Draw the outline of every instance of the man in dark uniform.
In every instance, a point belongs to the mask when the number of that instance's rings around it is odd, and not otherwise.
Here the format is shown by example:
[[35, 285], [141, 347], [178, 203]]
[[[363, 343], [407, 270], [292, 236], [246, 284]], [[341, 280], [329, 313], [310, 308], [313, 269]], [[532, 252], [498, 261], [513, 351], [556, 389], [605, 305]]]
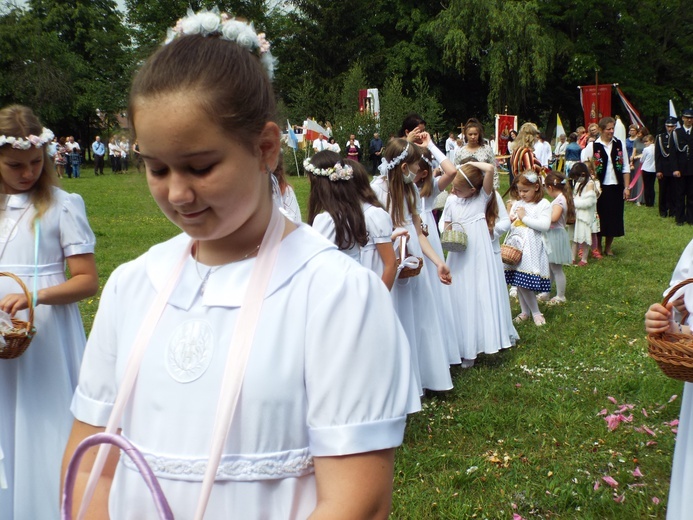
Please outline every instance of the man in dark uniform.
[[681, 177], [677, 169], [676, 161], [675, 146], [673, 141], [672, 134], [677, 124], [677, 119], [674, 117], [668, 117], [665, 122], [665, 127], [666, 131], [658, 135], [655, 141], [655, 166], [659, 187], [659, 212], [662, 217], [675, 216], [675, 198], [674, 173], [678, 173], [677, 177]]
[[379, 132], [375, 132], [369, 144], [369, 155], [371, 160], [372, 166], [372, 175], [375, 176], [381, 175], [379, 174], [378, 167], [381, 163], [381, 157], [383, 146], [383, 142], [379, 136]]
[[676, 157], [677, 171], [680, 171], [682, 189], [679, 195], [682, 204], [685, 210], [685, 221], [689, 224], [693, 225], [693, 108], [683, 110], [682, 114], [683, 126], [675, 130], [672, 134], [676, 151]]

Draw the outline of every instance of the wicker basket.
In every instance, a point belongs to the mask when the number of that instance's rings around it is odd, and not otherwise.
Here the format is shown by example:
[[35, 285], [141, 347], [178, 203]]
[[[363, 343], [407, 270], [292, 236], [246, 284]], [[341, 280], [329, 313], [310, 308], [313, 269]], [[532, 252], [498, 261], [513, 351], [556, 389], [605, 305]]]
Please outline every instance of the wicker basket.
[[419, 275], [423, 266], [423, 257], [415, 257], [418, 261], [418, 267], [414, 268], [406, 266], [399, 270], [399, 266], [403, 259], [410, 257], [407, 246], [406, 247], [407, 238], [403, 235], [400, 239], [400, 252], [398, 260], [397, 258], [398, 271], [399, 273], [397, 277], [399, 279], [404, 279], [413, 277]]
[[520, 264], [522, 257], [522, 240], [520, 236], [511, 232], [507, 234], [505, 240], [501, 247], [501, 257], [504, 264], [514, 266]]
[[8, 272], [0, 272], [0, 276], [10, 277], [18, 283], [22, 289], [29, 303], [29, 321], [22, 321], [12, 317], [12, 323], [14, 327], [15, 331], [7, 333], [3, 335], [6, 345], [0, 348], [0, 359], [13, 359], [22, 355], [29, 346], [36, 330], [33, 325], [34, 315], [34, 309], [31, 295], [22, 280], [13, 274]]
[[[446, 226], [441, 236], [441, 245], [446, 251], [453, 252], [461, 252], [466, 250], [468, 241], [468, 238], [463, 226], [457, 222], [452, 222]], [[461, 229], [453, 229], [453, 226], [457, 226]]]
[[[664, 374], [671, 378], [688, 382], [693, 382], [693, 336], [688, 334], [663, 332], [665, 333], [648, 334], [648, 353], [657, 363]], [[693, 277], [681, 282], [672, 288], [661, 303], [666, 306], [672, 296], [681, 288], [693, 282]]]

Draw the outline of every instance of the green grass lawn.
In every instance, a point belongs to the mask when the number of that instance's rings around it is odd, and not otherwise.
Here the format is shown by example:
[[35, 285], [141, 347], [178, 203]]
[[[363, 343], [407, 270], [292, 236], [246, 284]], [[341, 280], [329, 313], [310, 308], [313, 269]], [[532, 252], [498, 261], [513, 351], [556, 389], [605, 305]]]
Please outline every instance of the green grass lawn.
[[[626, 237], [614, 240], [615, 257], [593, 262], [584, 268], [567, 267], [567, 305], [544, 309], [548, 325], [538, 329], [529, 321], [517, 326], [523, 341], [517, 346], [494, 356], [481, 356], [474, 367], [464, 371], [453, 367], [454, 390], [425, 398], [423, 411], [410, 418], [404, 444], [397, 452], [392, 518], [402, 519], [513, 519], [513, 513], [527, 519], [538, 518], [584, 519], [664, 518], [675, 435], [668, 423], [678, 417], [682, 384], [665, 377], [647, 356], [642, 316], [652, 302], [659, 301], [681, 252], [693, 235], [691, 226], [676, 227], [671, 219], [661, 220], [656, 209], [626, 205]], [[96, 177], [85, 167], [82, 179], [64, 179], [63, 188], [82, 194], [97, 241], [96, 259], [102, 287], [113, 268], [145, 252], [152, 245], [178, 232], [159, 211], [148, 192], [144, 176], [133, 173]], [[308, 180], [294, 176], [291, 180], [306, 218]], [[623, 405], [629, 405], [622, 414], [632, 422], [623, 422], [610, 432], [601, 410], [611, 415]], [[98, 296], [80, 304], [88, 331], [98, 306]], [[609, 475], [619, 484], [613, 489], [601, 478]], [[642, 477], [632, 474], [639, 467]], [[520, 312], [516, 302], [512, 314]]]

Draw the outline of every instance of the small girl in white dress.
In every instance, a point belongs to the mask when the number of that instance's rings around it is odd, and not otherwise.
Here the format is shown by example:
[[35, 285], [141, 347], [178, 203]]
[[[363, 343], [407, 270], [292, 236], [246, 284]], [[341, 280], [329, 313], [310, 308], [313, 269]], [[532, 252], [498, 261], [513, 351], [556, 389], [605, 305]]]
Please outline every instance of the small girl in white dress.
[[[395, 280], [396, 266], [396, 258], [391, 240], [392, 232], [392, 223], [389, 215], [382, 207], [370, 188], [370, 196], [362, 196], [357, 184], [356, 171], [363, 168], [354, 161], [344, 160], [335, 152], [327, 150], [315, 153], [312, 158], [305, 160], [304, 167], [311, 183], [308, 222], [311, 226], [333, 243], [348, 256], [377, 273], [390, 291]], [[363, 170], [360, 177], [368, 175]]]
[[576, 216], [574, 228], [574, 234], [572, 242], [572, 257], [575, 258], [577, 251], [582, 250], [580, 261], [573, 261], [579, 266], [586, 266], [588, 257], [593, 240], [593, 224], [595, 220], [597, 212], [597, 194], [595, 184], [591, 177], [588, 167], [584, 163], [578, 162], [572, 166], [569, 176], [574, 185], [573, 198]]
[[498, 214], [497, 198], [493, 186], [494, 166], [487, 163], [477, 162], [468, 162], [460, 167], [453, 183], [453, 195], [446, 202], [442, 217], [446, 226], [457, 224], [464, 228], [468, 242], [466, 250], [460, 252], [450, 251], [447, 260], [456, 283], [453, 286], [453, 313], [459, 325], [460, 354], [465, 368], [472, 366], [479, 353], [492, 354], [514, 345], [510, 335], [515, 332], [508, 327], [509, 302], [505, 285], [498, 275], [497, 261], [492, 244], [492, 236]]
[[[445, 160], [439, 168], [433, 168], [435, 163], [431, 152], [427, 149], [423, 149], [422, 157], [419, 163], [419, 171], [416, 176], [415, 183], [420, 192], [422, 208], [421, 220], [431, 246], [440, 258], [445, 258], [438, 231], [438, 227], [433, 212], [433, 206], [438, 195], [444, 191], [454, 178], [457, 170], [449, 159]], [[428, 277], [436, 303], [436, 310], [441, 326], [450, 364], [459, 364], [461, 360], [458, 345], [458, 322], [453, 318], [452, 299], [452, 286], [439, 283], [435, 266], [428, 257], [424, 256], [424, 261], [427, 266], [425, 273]], [[439, 176], [434, 176], [434, 172], [438, 172]]]
[[[421, 393], [426, 389], [437, 391], [452, 389], [448, 356], [443, 339], [443, 331], [435, 309], [436, 304], [428, 277], [424, 272], [428, 267], [425, 263], [419, 275], [405, 279], [397, 279], [391, 292], [395, 309], [408, 337]], [[443, 260], [432, 248], [421, 227], [421, 199], [414, 181], [418, 172], [421, 153], [419, 146], [400, 137], [390, 140], [384, 151], [380, 169], [382, 175], [374, 179], [371, 185], [379, 200], [392, 216], [393, 226], [405, 228], [409, 235], [408, 247], [410, 256], [419, 257], [425, 255], [433, 262], [438, 276], [439, 283], [451, 284], [450, 270]], [[426, 132], [418, 132], [418, 136], [430, 147], [434, 146]]]
[[523, 240], [522, 257], [518, 265], [505, 265], [506, 282], [512, 286], [516, 286], [522, 313], [515, 317], [515, 322], [520, 323], [532, 317], [537, 326], [543, 326], [545, 322], [544, 316], [539, 310], [536, 293], [549, 292], [551, 287], [548, 257], [543, 237], [550, 227], [551, 221], [551, 207], [549, 202], [543, 198], [542, 179], [532, 171], [527, 171], [517, 176], [514, 181], [519, 198], [512, 206], [509, 216], [512, 223], [511, 233], [518, 233]]
[[543, 293], [538, 296], [540, 300], [547, 301], [549, 305], [558, 305], [566, 302], [565, 292], [566, 286], [566, 278], [563, 269], [563, 265], [570, 265], [572, 261], [572, 254], [569, 237], [565, 225], [570, 216], [574, 217], [575, 213], [571, 191], [564, 176], [556, 171], [549, 171], [545, 179], [546, 191], [553, 200], [551, 204], [551, 226], [546, 235], [550, 250], [548, 254], [551, 280], [556, 284], [556, 295], [551, 299], [549, 293]]
[[[48, 144], [53, 137], [29, 108], [16, 105], [0, 109], [0, 174], [2, 191], [0, 213], [0, 271], [8, 271], [21, 278], [30, 291], [37, 289], [33, 324], [38, 330], [26, 352], [16, 359], [0, 360], [0, 443], [4, 452], [8, 489], [0, 492], [0, 518], [57, 520], [61, 461], [72, 423], [69, 405], [75, 388], [86, 340], [77, 302], [95, 294], [98, 289], [98, 279], [94, 256], [95, 238], [87, 220], [84, 202], [79, 195], [67, 193], [56, 186], [56, 175], [47, 152]], [[3, 276], [0, 280], [0, 310], [27, 321], [29, 301], [15, 281]], [[70, 271], [70, 279], [65, 274], [66, 264]]]

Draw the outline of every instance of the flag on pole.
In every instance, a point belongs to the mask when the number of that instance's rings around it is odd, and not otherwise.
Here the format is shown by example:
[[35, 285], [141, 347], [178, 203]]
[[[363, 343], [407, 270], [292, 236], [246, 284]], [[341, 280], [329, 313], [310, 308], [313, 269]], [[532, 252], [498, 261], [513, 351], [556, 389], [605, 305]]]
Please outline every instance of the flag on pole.
[[303, 126], [305, 137], [308, 141], [312, 141], [316, 139], [321, 135], [327, 136], [328, 134], [327, 130], [321, 126], [315, 121], [310, 119], [305, 119]]
[[641, 128], [645, 126], [643, 122], [640, 117], [639, 113], [626, 97], [620, 87], [616, 87], [616, 91], [624, 106], [629, 115], [631, 123], [636, 125]]
[[557, 114], [557, 120], [555, 136], [555, 141], [557, 144], [559, 136], [563, 134], [564, 135], [566, 134], [560, 118], [559, 114]]
[[288, 146], [294, 149], [295, 151], [298, 147], [298, 141], [297, 137], [288, 120], [287, 121], [288, 141]]
[[678, 119], [674, 106], [673, 102], [670, 98], [669, 103], [669, 116], [677, 119], [677, 128], [680, 128], [680, 122], [679, 124]]

